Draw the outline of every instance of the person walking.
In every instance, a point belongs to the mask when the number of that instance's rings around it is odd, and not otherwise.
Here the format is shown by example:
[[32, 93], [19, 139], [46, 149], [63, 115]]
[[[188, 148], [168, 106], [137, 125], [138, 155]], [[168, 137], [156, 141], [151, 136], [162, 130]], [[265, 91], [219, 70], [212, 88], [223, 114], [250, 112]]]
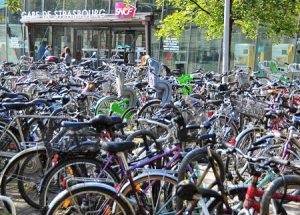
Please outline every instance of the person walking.
[[71, 52], [69, 47], [66, 47], [65, 52], [64, 63], [68, 66], [70, 66], [72, 59], [72, 57]]
[[42, 58], [43, 60], [47, 57], [52, 55], [52, 46], [50, 45], [49, 44], [46, 48], [46, 49]]

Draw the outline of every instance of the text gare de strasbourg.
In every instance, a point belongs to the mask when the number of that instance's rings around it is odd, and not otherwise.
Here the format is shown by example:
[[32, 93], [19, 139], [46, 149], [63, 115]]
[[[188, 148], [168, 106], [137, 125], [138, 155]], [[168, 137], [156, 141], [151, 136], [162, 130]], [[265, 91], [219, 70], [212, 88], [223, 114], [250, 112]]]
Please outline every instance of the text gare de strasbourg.
[[88, 10], [84, 9], [86, 10], [66, 10], [68, 11], [63, 10], [49, 11], [45, 11], [39, 12], [41, 11], [23, 12], [21, 14], [22, 18], [32, 18], [36, 17], [49, 18], [76, 18], [93, 17], [97, 18], [98, 17], [103, 17], [106, 15], [106, 11], [104, 9], [96, 10], [98, 9], [92, 10]]

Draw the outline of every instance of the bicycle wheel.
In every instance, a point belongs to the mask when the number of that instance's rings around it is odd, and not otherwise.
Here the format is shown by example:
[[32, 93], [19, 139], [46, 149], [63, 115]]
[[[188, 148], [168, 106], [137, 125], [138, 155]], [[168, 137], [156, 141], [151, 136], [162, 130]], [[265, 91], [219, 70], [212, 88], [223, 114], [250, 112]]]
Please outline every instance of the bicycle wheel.
[[[23, 172], [27, 174], [31, 175], [31, 179], [27, 178], [29, 180], [35, 181], [37, 176], [36, 175], [34, 174], [29, 174], [30, 170], [34, 169], [35, 171], [38, 169], [39, 173], [41, 169], [42, 168], [48, 165], [44, 165], [41, 160], [38, 159], [41, 157], [45, 158], [47, 156], [47, 152], [45, 148], [46, 147], [38, 146], [36, 147], [27, 149], [21, 152], [20, 152], [12, 158], [3, 171], [1, 175], [0, 185], [1, 187], [1, 195], [4, 195], [12, 198], [12, 200], [19, 199], [18, 180], [22, 180], [22, 176], [19, 176], [19, 170], [16, 175], [16, 169], [21, 169], [22, 165], [24, 161], [28, 161], [27, 164], [31, 164], [26, 166], [26, 162], [23, 166], [23, 168], [26, 167]], [[31, 162], [35, 163], [33, 166]], [[41, 178], [43, 176], [38, 176], [39, 177]], [[35, 168], [37, 166], [40, 168]]]
[[137, 130], [137, 112], [138, 110], [136, 108], [130, 107], [122, 114], [121, 119], [122, 117], [122, 122], [125, 122], [127, 125], [124, 129], [126, 133], [132, 133], [132, 132]]
[[92, 178], [96, 178], [99, 172], [103, 169], [103, 173], [100, 177], [99, 175], [97, 180], [108, 183], [112, 185], [119, 182], [120, 180], [118, 176], [109, 166], [104, 169], [104, 164], [102, 161], [92, 158], [83, 158], [77, 157], [59, 161], [57, 165], [49, 169], [41, 183], [39, 203], [40, 207], [44, 207], [50, 203], [54, 198], [59, 193], [65, 189], [67, 185], [67, 180], [75, 176], [75, 177]]
[[[208, 189], [213, 187], [217, 184], [215, 180], [216, 178], [213, 171], [212, 166], [209, 161], [209, 157], [207, 147], [199, 148], [193, 150], [186, 155], [182, 161], [179, 168], [178, 173], [178, 180], [179, 182], [186, 179], [190, 180], [197, 184], [197, 185]], [[221, 158], [215, 151], [211, 151], [212, 158], [215, 163], [214, 163], [220, 179], [223, 184], [225, 179], [225, 175], [224, 166]], [[178, 198], [177, 201], [177, 209], [178, 211], [182, 209], [184, 203], [182, 199]], [[200, 177], [202, 181], [199, 181]]]
[[40, 193], [39, 191], [41, 180], [44, 178], [46, 170], [47, 162], [47, 158], [46, 154], [39, 154], [31, 156], [25, 159], [21, 165], [18, 175], [18, 187], [21, 197], [31, 206], [37, 209], [41, 208], [40, 207], [39, 202], [39, 197]]
[[93, 116], [95, 112], [94, 108], [95, 108], [97, 102], [101, 97], [101, 96], [95, 93], [91, 93], [86, 95], [87, 96], [86, 101], [86, 111], [87, 115], [92, 117]]
[[[176, 210], [175, 206], [176, 202], [176, 190], [177, 180], [174, 176], [164, 173], [164, 170], [161, 170], [161, 172], [151, 172], [151, 170], [147, 170], [150, 172], [138, 176], [133, 179], [134, 184], [134, 188], [135, 188], [141, 200], [143, 207], [147, 214], [173, 214]], [[135, 197], [131, 184], [128, 181], [124, 186], [121, 191], [123, 195], [130, 199], [134, 199]], [[133, 204], [134, 208], [138, 211], [138, 204]]]
[[4, 126], [2, 125], [0, 125], [0, 155], [0, 170], [2, 170], [11, 157], [12, 157], [16, 154], [21, 151], [21, 147], [18, 139], [13, 133], [12, 131], [8, 130], [4, 131]]
[[76, 214], [106, 214], [135, 215], [134, 211], [127, 199], [122, 195], [118, 195], [114, 188], [105, 184], [89, 182], [85, 183], [79, 184], [73, 186], [69, 189], [62, 192], [50, 203], [47, 215]]
[[[265, 191], [261, 201], [261, 208], [260, 213], [261, 215], [278, 214], [298, 214], [299, 212], [300, 201], [300, 196], [299, 192], [300, 188], [300, 178], [299, 176], [291, 175], [285, 175], [283, 179], [283, 177], [278, 178], [272, 182], [272, 183]], [[279, 195], [277, 194], [288, 195], [283, 200], [279, 199], [273, 199], [274, 195]], [[299, 200], [298, 201], [291, 201], [291, 197], [292, 197]]]
[[225, 142], [229, 142], [232, 139], [236, 138], [238, 134], [238, 131], [237, 126], [234, 122], [230, 122], [230, 120], [228, 117], [224, 116], [220, 116], [218, 117], [213, 117], [209, 119], [209, 122], [214, 125], [215, 131], [215, 132], [219, 138], [222, 138]]
[[120, 101], [121, 99], [117, 97], [113, 96], [106, 96], [108, 97], [104, 97], [100, 99], [97, 103], [95, 107], [95, 115], [101, 114], [108, 115], [110, 114], [110, 107], [111, 103]]
[[[251, 148], [251, 144], [258, 141], [264, 135], [266, 131], [263, 128], [259, 127], [253, 127], [246, 129], [243, 131], [236, 137], [235, 146], [236, 147], [242, 150], [244, 154], [249, 154], [248, 149]], [[244, 179], [243, 175], [246, 171], [248, 166], [247, 160], [243, 158], [235, 158], [239, 160], [235, 161], [234, 167], [236, 175], [240, 180], [244, 181]], [[229, 162], [228, 159], [227, 162]]]
[[162, 107], [161, 105], [161, 101], [157, 99], [152, 99], [154, 100], [151, 100], [144, 104], [138, 112], [137, 115], [140, 118], [148, 118], [152, 116], [156, 111]]

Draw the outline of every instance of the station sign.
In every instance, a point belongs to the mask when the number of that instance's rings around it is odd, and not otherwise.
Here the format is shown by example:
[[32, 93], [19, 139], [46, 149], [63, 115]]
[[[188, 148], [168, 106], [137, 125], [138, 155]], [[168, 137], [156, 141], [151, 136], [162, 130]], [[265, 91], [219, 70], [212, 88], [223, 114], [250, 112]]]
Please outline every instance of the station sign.
[[117, 2], [116, 4], [115, 2], [115, 15], [119, 17], [132, 17], [134, 16], [136, 11], [136, 7], [135, 7], [132, 5], [121, 2]]
[[45, 11], [37, 11], [25, 12], [25, 11], [21, 13], [21, 19], [41, 18], [46, 18], [65, 19], [74, 19], [93, 18], [102, 18], [106, 16], [106, 12], [105, 9], [98, 9], [88, 10], [84, 9], [86, 10], [65, 10]]

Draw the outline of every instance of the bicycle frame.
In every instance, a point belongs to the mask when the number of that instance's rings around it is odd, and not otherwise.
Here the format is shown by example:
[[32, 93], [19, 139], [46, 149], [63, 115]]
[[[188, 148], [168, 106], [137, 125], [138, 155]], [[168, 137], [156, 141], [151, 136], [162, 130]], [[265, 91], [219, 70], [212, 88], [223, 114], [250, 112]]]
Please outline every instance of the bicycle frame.
[[[247, 190], [247, 192], [246, 197], [244, 201], [243, 206], [245, 210], [250, 210], [248, 209], [253, 208], [258, 214], [260, 211], [260, 202], [255, 201], [255, 197], [262, 197], [264, 194], [264, 190], [257, 188], [258, 176], [253, 176], [253, 179]], [[300, 202], [300, 197], [299, 195], [295, 196], [287, 194], [285, 195], [281, 193], [277, 192], [272, 196], [273, 199], [277, 199], [279, 200], [283, 199], [289, 201]], [[241, 214], [242, 210], [239, 214]]]

